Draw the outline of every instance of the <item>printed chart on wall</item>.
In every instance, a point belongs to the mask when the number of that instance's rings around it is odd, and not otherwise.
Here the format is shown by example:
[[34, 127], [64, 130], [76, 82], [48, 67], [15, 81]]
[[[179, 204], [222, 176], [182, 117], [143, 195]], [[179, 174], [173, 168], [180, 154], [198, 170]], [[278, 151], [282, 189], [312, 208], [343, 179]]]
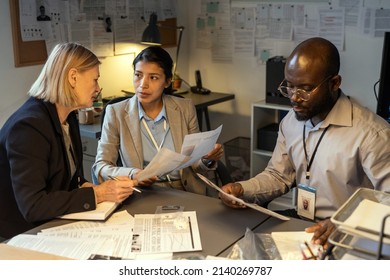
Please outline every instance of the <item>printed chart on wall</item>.
[[297, 44], [311, 37], [321, 36], [329, 40], [341, 51], [345, 51], [345, 26], [352, 27], [362, 35], [372, 37], [382, 37], [385, 31], [390, 31], [390, 1], [374, 1], [353, 0], [349, 1], [337, 0], [330, 0], [312, 1], [308, 0], [292, 1], [232, 0], [214, 1], [202, 0], [196, 19], [196, 48], [210, 49], [213, 61], [220, 61], [231, 62], [234, 54], [243, 57], [256, 57], [259, 62], [264, 63], [271, 57], [277, 56], [280, 52], [279, 43], [291, 42]]

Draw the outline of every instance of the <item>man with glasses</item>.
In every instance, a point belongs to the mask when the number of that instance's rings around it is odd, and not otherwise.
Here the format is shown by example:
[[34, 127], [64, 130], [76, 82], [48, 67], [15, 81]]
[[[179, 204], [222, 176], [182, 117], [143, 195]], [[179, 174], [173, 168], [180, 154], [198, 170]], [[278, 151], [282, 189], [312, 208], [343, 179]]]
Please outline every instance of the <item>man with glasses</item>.
[[[224, 191], [248, 201], [264, 205], [273, 199], [287, 193], [293, 186], [297, 186], [297, 215], [317, 222], [314, 226], [305, 230], [314, 233], [312, 242], [327, 246], [327, 240], [334, 227], [330, 220], [331, 215], [359, 188], [367, 188], [384, 191], [390, 191], [390, 126], [386, 121], [353, 101], [340, 90], [341, 78], [339, 74], [340, 62], [339, 52], [332, 43], [322, 38], [311, 38], [298, 45], [287, 59], [284, 73], [285, 77], [278, 88], [281, 93], [290, 99], [292, 108], [280, 123], [277, 142], [271, 159], [265, 170], [249, 180], [228, 184], [222, 187]], [[226, 196], [220, 196], [224, 203], [236, 209], [244, 206], [233, 202]]]

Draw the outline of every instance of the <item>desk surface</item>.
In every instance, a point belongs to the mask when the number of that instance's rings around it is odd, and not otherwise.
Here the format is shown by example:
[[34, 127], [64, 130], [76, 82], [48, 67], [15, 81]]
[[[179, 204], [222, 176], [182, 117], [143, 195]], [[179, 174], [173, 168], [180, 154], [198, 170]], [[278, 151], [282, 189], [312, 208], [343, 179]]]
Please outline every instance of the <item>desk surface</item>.
[[208, 94], [198, 94], [190, 92], [182, 94], [179, 94], [185, 98], [189, 98], [192, 99], [194, 105], [197, 109], [202, 108], [203, 108], [223, 102], [230, 100], [234, 100], [235, 96], [234, 94], [220, 93], [216, 92], [212, 92]]
[[[202, 246], [203, 250], [199, 252], [180, 253], [174, 255], [184, 257], [188, 255], [200, 254], [204, 256], [210, 255], [217, 256], [222, 252], [229, 248], [245, 235], [246, 228], [254, 229], [269, 217], [266, 215], [251, 209], [233, 209], [226, 206], [218, 199], [187, 192], [166, 188], [151, 187], [143, 189], [142, 193], [136, 193], [123, 203], [123, 206], [117, 210], [126, 210], [131, 214], [153, 214], [158, 206], [169, 205], [177, 205], [184, 206], [184, 211], [196, 211]], [[35, 234], [42, 229], [68, 223], [72, 221], [56, 219], [29, 231], [26, 233]]]
[[[179, 94], [175, 94], [183, 97], [192, 99], [194, 106], [198, 109], [205, 108], [209, 106], [217, 104], [225, 101], [232, 100], [236, 97], [234, 94], [224, 93], [215, 92], [211, 92], [208, 94], [197, 94], [190, 91], [187, 92]], [[134, 95], [134, 93], [130, 90], [125, 89], [121, 91], [123, 92], [130, 95]]]
[[50, 254], [31, 250], [12, 246], [5, 244], [0, 244], [0, 260], [54, 260], [66, 260], [70, 258], [68, 258]]
[[283, 231], [304, 231], [305, 228], [314, 225], [314, 222], [299, 219], [293, 218], [292, 218], [288, 221], [282, 221], [277, 219], [273, 217], [271, 217], [268, 219], [263, 223], [254, 229], [253, 232], [258, 233], [267, 233]]

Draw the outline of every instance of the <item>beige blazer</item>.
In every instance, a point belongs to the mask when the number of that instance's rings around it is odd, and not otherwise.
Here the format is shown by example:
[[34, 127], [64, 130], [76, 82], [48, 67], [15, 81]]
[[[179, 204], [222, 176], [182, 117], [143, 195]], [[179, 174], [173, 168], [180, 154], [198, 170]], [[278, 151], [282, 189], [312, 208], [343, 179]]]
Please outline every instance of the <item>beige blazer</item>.
[[[141, 134], [141, 130], [139, 118], [138, 101], [137, 96], [108, 106], [107, 106], [102, 129], [101, 138], [98, 145], [96, 160], [92, 168], [93, 177], [99, 182], [109, 179], [109, 176], [128, 176], [134, 168], [143, 169], [143, 158]], [[182, 145], [185, 135], [199, 132], [198, 119], [197, 121], [196, 110], [190, 99], [175, 97], [168, 95], [163, 95], [167, 117], [169, 123], [176, 152], [180, 153]], [[209, 196], [217, 196], [216, 192], [196, 176], [195, 172], [205, 173], [210, 170], [200, 162], [186, 168], [181, 171], [181, 180], [186, 191]], [[123, 167], [115, 166], [119, 155], [122, 161]]]

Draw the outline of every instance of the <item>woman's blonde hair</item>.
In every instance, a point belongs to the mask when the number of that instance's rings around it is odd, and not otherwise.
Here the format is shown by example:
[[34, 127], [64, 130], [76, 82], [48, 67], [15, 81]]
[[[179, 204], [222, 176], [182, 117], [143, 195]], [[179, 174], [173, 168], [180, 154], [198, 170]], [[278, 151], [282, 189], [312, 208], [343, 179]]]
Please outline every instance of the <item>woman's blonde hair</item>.
[[47, 101], [54, 104], [57, 103], [63, 106], [71, 107], [77, 105], [77, 96], [75, 91], [68, 80], [68, 74], [70, 69], [74, 68], [81, 72], [83, 72], [93, 68], [101, 63], [95, 54], [88, 49], [81, 45], [76, 43], [63, 43], [55, 46], [42, 69], [40, 74], [29, 90], [28, 94], [33, 97]]

